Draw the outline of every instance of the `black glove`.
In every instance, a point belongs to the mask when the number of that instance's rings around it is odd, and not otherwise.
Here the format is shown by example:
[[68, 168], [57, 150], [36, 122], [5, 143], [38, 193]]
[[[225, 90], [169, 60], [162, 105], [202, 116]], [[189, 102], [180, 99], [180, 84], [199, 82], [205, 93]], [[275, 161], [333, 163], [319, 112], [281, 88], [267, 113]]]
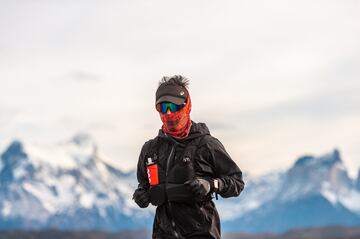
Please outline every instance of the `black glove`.
[[193, 194], [195, 196], [201, 198], [205, 197], [210, 191], [211, 187], [210, 183], [208, 180], [199, 178], [195, 178], [197, 179], [185, 181], [187, 182], [183, 183], [188, 186], [190, 190]]
[[134, 193], [132, 199], [138, 204], [140, 208], [145, 208], [149, 205], [150, 201], [150, 195], [148, 191], [144, 188], [137, 188]]

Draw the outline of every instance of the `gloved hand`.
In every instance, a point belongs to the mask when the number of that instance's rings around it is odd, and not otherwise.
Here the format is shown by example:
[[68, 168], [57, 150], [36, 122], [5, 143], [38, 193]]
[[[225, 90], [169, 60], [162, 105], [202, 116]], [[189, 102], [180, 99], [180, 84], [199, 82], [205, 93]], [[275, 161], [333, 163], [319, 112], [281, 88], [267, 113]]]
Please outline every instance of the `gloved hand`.
[[137, 203], [140, 208], [145, 208], [149, 205], [150, 201], [150, 195], [148, 191], [144, 188], [137, 188], [134, 193], [132, 199]]
[[202, 198], [203, 197], [204, 197], [210, 192], [211, 186], [209, 181], [205, 179], [200, 178], [196, 178], [193, 180], [189, 180], [184, 183], [184, 184], [188, 186], [191, 191], [194, 195], [194, 196]]

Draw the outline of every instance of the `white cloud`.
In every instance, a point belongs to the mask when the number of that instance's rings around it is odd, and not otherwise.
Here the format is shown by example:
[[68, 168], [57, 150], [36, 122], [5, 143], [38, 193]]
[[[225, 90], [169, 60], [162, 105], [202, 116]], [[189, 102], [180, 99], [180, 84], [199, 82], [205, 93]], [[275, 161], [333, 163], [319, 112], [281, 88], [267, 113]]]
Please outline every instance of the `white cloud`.
[[282, 0], [268, 1], [165, 1], [98, 1], [65, 1], [0, 1], [0, 115], [6, 115], [4, 108], [21, 112], [11, 118], [7, 116], [0, 119], [0, 141], [8, 140], [13, 137], [34, 138], [39, 141], [55, 141], [66, 138], [79, 131], [90, 131], [97, 139], [106, 154], [121, 161], [126, 168], [134, 166], [142, 143], [147, 139], [154, 136], [160, 126], [160, 120], [153, 108], [154, 98], [157, 82], [163, 75], [182, 74], [189, 77], [191, 81], [190, 89], [193, 100], [193, 119], [208, 122], [213, 134], [223, 140], [225, 145], [243, 168], [256, 173], [290, 165], [296, 157], [304, 152], [317, 154], [339, 147], [351, 168], [359, 167], [360, 152], [356, 150], [360, 132], [356, 132], [360, 101], [358, 97], [360, 69], [360, 7], [357, 1], [320, 0], [295, 2]]

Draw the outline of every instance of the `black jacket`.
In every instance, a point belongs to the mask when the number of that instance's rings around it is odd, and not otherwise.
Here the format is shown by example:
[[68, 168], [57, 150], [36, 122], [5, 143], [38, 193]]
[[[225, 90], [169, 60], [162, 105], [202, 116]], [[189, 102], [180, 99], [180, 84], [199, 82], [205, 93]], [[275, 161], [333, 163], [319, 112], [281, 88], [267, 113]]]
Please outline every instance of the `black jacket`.
[[[156, 138], [146, 142], [142, 148], [139, 158], [137, 170], [138, 188], [144, 188], [150, 192], [152, 204], [157, 206], [153, 227], [153, 238], [160, 239], [185, 238], [208, 239], [212, 238], [216, 239], [220, 239], [220, 219], [214, 203], [212, 200], [212, 193], [202, 199], [195, 199], [183, 184], [187, 180], [196, 177], [208, 179], [218, 178], [222, 183], [223, 187], [219, 194], [225, 198], [239, 195], [243, 189], [245, 184], [242, 178], [242, 172], [226, 151], [220, 141], [211, 135], [207, 127], [204, 123], [196, 123], [192, 121], [192, 126], [188, 137], [182, 140], [179, 140], [167, 135], [161, 130]], [[159, 180], [159, 185], [154, 186], [150, 186], [148, 177], [146, 164], [148, 157], [154, 157], [158, 164]], [[183, 158], [189, 156], [191, 159], [190, 163]], [[189, 150], [190, 145], [197, 150]], [[185, 150], [189, 154], [194, 155], [184, 155]]]

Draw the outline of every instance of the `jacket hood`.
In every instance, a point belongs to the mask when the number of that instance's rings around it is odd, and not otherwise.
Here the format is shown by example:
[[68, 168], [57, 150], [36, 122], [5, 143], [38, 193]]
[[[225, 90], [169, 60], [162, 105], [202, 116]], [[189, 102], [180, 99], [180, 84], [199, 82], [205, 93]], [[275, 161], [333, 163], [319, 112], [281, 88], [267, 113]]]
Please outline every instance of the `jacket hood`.
[[192, 123], [188, 137], [187, 137], [183, 139], [178, 139], [174, 138], [167, 134], [161, 129], [159, 131], [158, 135], [159, 137], [171, 140], [177, 143], [183, 144], [195, 138], [205, 135], [210, 135], [210, 132], [208, 128], [205, 123], [197, 123], [193, 121], [191, 121]]

